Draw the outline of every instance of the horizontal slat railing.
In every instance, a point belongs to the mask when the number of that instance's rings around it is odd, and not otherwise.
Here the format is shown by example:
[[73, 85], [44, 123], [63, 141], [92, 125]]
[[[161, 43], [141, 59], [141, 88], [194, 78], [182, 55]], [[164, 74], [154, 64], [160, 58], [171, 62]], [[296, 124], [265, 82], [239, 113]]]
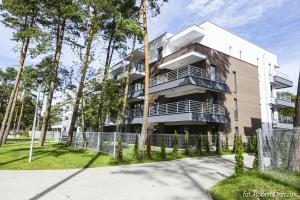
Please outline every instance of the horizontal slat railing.
[[293, 118], [289, 116], [285, 116], [279, 115], [278, 118], [278, 122], [280, 123], [293, 124]]
[[276, 99], [278, 99], [291, 102], [291, 96], [284, 93], [280, 93], [278, 92], [276, 96]]
[[175, 80], [181, 78], [188, 76], [192, 76], [213, 81], [224, 83], [225, 82], [224, 78], [221, 74], [217, 73], [212, 74], [208, 71], [200, 68], [189, 65], [182, 67], [167, 73], [163, 74], [157, 76], [152, 78], [150, 81], [150, 87], [160, 84]]
[[[185, 100], [187, 101], [182, 101], [165, 104], [161, 104], [152, 106], [149, 107], [149, 116], [156, 116], [173, 114], [184, 113], [192, 112], [204, 114], [223, 115], [225, 115], [225, 108], [223, 105], [207, 103], [208, 102], [201, 102], [190, 100]], [[143, 113], [144, 112], [140, 109], [132, 109], [126, 111], [126, 116], [127, 118], [131, 118], [142, 117]]]

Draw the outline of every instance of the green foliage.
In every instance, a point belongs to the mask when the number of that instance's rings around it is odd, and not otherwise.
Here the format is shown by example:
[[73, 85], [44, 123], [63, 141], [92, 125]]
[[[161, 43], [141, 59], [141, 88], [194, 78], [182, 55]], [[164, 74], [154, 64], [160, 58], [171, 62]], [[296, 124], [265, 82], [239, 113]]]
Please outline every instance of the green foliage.
[[242, 140], [241, 136], [236, 136], [236, 140], [235, 155], [235, 175], [237, 175], [238, 176], [243, 174], [244, 172], [244, 164], [243, 151], [243, 147]]
[[196, 154], [201, 155], [203, 154], [202, 147], [202, 136], [200, 133], [200, 135], [197, 142]]
[[162, 159], [166, 159], [166, 143], [165, 138], [166, 137], [162, 136], [160, 141], [161, 149], [161, 154], [160, 154]]
[[123, 152], [122, 141], [122, 137], [120, 133], [118, 136], [117, 154], [116, 157], [117, 155], [117, 161], [121, 162], [122, 160], [123, 162]]
[[225, 139], [225, 152], [228, 153], [229, 153], [230, 149], [229, 148], [228, 135], [229, 134], [226, 134]]
[[258, 160], [258, 151], [256, 151], [255, 154], [254, 160], [252, 166], [252, 167], [254, 170], [258, 170], [259, 169]]
[[135, 159], [139, 159], [139, 150], [138, 141], [139, 143], [138, 139], [138, 135], [136, 135], [134, 148], [133, 151], [133, 156]]
[[173, 151], [177, 157], [178, 154], [178, 135], [176, 129], [173, 136]]
[[257, 141], [257, 135], [255, 132], [252, 140], [252, 152], [256, 152], [258, 150], [257, 145], [258, 144]]
[[[283, 107], [285, 108], [279, 108], [278, 110], [278, 114], [280, 115], [294, 117], [295, 115], [295, 109], [293, 108], [287, 107]], [[289, 92], [283, 92], [283, 94], [290, 96], [291, 96], [292, 103], [293, 101], [295, 104], [296, 100], [296, 95], [293, 94]]]
[[282, 140], [281, 144], [279, 144], [280, 146], [280, 168], [285, 169], [287, 169], [288, 165], [289, 149], [289, 145], [288, 136], [287, 138], [286, 134]]
[[220, 141], [220, 135], [218, 132], [217, 134], [216, 149], [216, 151], [217, 155], [221, 155], [222, 153], [222, 151]]
[[206, 135], [207, 136], [206, 147], [206, 153], [210, 153], [211, 152], [210, 145], [209, 137], [210, 136]]
[[234, 139], [233, 150], [232, 148], [233, 153], [235, 153], [236, 145], [237, 138], [237, 134], [234, 135]]
[[253, 141], [251, 137], [251, 136], [247, 138], [247, 152], [250, 153], [252, 152], [253, 148]]
[[189, 134], [187, 130], [185, 132], [185, 144], [184, 142], [185, 146], [185, 152], [184, 150], [185, 155], [190, 155], [189, 144]]

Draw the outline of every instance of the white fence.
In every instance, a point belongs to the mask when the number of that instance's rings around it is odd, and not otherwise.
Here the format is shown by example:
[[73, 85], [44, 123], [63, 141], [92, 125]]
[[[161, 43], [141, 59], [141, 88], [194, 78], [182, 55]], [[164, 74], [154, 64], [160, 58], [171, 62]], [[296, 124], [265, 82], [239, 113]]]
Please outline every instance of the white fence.
[[[60, 131], [47, 131], [46, 135], [46, 139], [51, 140], [56, 142], [60, 142], [62, 137], [62, 135]], [[40, 137], [41, 131], [35, 131], [35, 139], [39, 139]], [[29, 135], [31, 138], [32, 131], [29, 131]]]
[[[116, 151], [116, 147], [118, 142], [118, 134], [115, 132], [85, 132], [86, 138], [86, 145], [84, 141], [82, 132], [74, 132], [74, 135], [72, 145], [76, 147], [84, 148], [85, 144], [87, 149], [99, 152], [103, 152], [114, 156]], [[160, 147], [160, 142], [162, 137], [164, 137], [166, 144], [166, 148], [173, 148], [174, 140], [174, 134], [153, 134], [146, 139], [150, 139], [151, 145], [155, 147], [156, 146]], [[122, 145], [124, 149], [129, 148], [134, 146], [136, 137], [140, 137], [139, 133], [120, 133], [122, 138]], [[217, 136], [215, 135], [208, 137], [206, 135], [202, 135], [202, 145], [203, 151], [205, 151], [209, 140], [209, 146], [212, 151], [216, 149]], [[189, 135], [189, 148], [192, 150], [196, 149], [197, 143], [198, 143], [198, 139], [200, 135]], [[184, 149], [185, 145], [185, 134], [178, 134], [178, 145], [179, 149]], [[224, 138], [221, 134], [220, 139], [220, 143], [224, 148], [225, 144]]]

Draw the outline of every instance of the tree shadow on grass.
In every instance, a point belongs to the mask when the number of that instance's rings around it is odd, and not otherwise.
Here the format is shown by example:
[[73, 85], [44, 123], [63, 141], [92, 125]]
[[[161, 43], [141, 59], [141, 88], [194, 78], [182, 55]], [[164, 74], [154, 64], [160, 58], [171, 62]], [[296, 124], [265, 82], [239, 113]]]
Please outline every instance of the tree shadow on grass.
[[44, 196], [48, 193], [50, 192], [61, 185], [73, 178], [84, 171], [92, 165], [97, 158], [101, 155], [103, 154], [99, 153], [91, 159], [82, 169], [72, 174], [60, 181], [53, 185], [49, 187], [43, 191], [35, 195], [34, 197], [30, 198], [30, 200], [35, 200], [39, 199]]

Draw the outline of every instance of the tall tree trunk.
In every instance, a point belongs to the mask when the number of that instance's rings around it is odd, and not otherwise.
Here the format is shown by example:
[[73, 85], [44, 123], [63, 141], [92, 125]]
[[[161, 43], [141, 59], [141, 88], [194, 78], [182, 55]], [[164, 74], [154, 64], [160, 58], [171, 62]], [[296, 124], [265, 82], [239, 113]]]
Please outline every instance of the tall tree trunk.
[[13, 127], [12, 131], [13, 129], [13, 134], [15, 138], [16, 136], [16, 127], [18, 115], [18, 110], [16, 110], [15, 113], [14, 122]]
[[84, 62], [81, 71], [81, 76], [79, 86], [77, 93], [73, 111], [71, 121], [69, 130], [68, 135], [67, 146], [70, 146], [72, 142], [73, 136], [74, 127], [77, 119], [78, 112], [80, 101], [82, 97], [84, 86], [85, 79], [87, 70], [89, 65], [90, 55], [91, 48], [95, 32], [96, 32], [97, 26], [97, 21], [96, 10], [94, 10], [91, 25], [88, 32], [87, 45], [85, 54], [84, 58]]
[[127, 106], [127, 101], [129, 88], [131, 72], [132, 68], [133, 60], [134, 56], [133, 52], [134, 54], [136, 39], [136, 35], [134, 35], [133, 40], [132, 47], [129, 59], [128, 69], [127, 73], [125, 86], [124, 91], [124, 95], [122, 99], [121, 98], [122, 104], [121, 111], [118, 112], [117, 123], [117, 131], [120, 132], [122, 131], [122, 128], [124, 120], [125, 113]]
[[297, 93], [296, 102], [295, 117], [294, 125], [295, 127], [299, 127], [300, 129], [300, 72], [299, 70], [298, 85]]
[[51, 108], [54, 91], [56, 87], [56, 83], [58, 70], [60, 61], [62, 46], [64, 38], [65, 29], [66, 23], [66, 19], [63, 19], [62, 23], [58, 26], [56, 36], [56, 47], [54, 59], [54, 63], [51, 74], [51, 80], [48, 97], [47, 100], [45, 111], [43, 118], [43, 122], [41, 132], [39, 143], [40, 146], [44, 146], [44, 144], [46, 136], [46, 132], [48, 128], [49, 121]]
[[[30, 37], [27, 38], [22, 41], [22, 43], [20, 53], [19, 64], [18, 71], [16, 76], [14, 85], [13, 90], [10, 96], [9, 102], [6, 108], [6, 109], [2, 122], [0, 132], [0, 146], [1, 146], [4, 133], [9, 116], [15, 96], [17, 96], [17, 92], [23, 69], [25, 60], [26, 58], [27, 52], [29, 45], [30, 41]], [[30, 18], [29, 26], [32, 28], [35, 22], [36, 12], [34, 8], [32, 11], [32, 14]]]
[[12, 112], [10, 112], [9, 117], [7, 123], [6, 130], [5, 128], [4, 135], [2, 140], [2, 144], [6, 144], [6, 141], [10, 131], [11, 127], [11, 122], [13, 117], [14, 111], [13, 113], [16, 104], [18, 95], [17, 95], [19, 90], [19, 86], [16, 91], [16, 95], [14, 97], [11, 109]]
[[22, 99], [21, 108], [19, 117], [17, 125], [17, 127], [16, 131], [19, 132], [20, 128], [20, 126], [23, 114], [24, 108], [24, 106], [26, 99], [27, 92], [25, 90], [24, 95]]
[[108, 78], [108, 74], [111, 62], [111, 60], [114, 48], [114, 34], [112, 34], [109, 40], [106, 55], [105, 66], [104, 70], [104, 74], [102, 80], [102, 87], [99, 101], [97, 113], [97, 120], [96, 118], [97, 126], [97, 131], [103, 131], [103, 104], [106, 86], [106, 83]]
[[84, 100], [84, 96], [83, 95], [81, 102], [81, 119], [82, 133], [84, 145], [84, 149], [87, 149], [87, 139], [85, 129], [85, 123], [84, 110], [85, 104]]
[[145, 71], [144, 90], [145, 90], [144, 95], [144, 101], [142, 129], [140, 141], [140, 148], [143, 152], [144, 151], [146, 136], [147, 138], [148, 124], [148, 118], [149, 98], [149, 78], [150, 74], [149, 63], [149, 52], [148, 41], [147, 22], [147, 2], [146, 0], [142, 0], [142, 5], [143, 23], [144, 43], [144, 47]]

